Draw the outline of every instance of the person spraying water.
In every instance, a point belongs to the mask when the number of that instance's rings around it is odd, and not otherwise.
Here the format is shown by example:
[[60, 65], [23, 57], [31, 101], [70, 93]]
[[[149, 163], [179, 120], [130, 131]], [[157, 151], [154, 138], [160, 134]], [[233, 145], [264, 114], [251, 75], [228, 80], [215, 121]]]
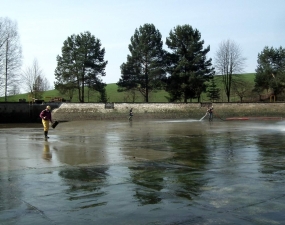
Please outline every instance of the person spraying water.
[[212, 105], [209, 109], [208, 107], [206, 114], [198, 121], [202, 121], [208, 114], [209, 116], [209, 121], [213, 121], [213, 111], [214, 109]]
[[212, 105], [210, 108], [209, 107], [207, 111], [209, 115], [209, 121], [213, 121], [213, 111], [214, 109]]

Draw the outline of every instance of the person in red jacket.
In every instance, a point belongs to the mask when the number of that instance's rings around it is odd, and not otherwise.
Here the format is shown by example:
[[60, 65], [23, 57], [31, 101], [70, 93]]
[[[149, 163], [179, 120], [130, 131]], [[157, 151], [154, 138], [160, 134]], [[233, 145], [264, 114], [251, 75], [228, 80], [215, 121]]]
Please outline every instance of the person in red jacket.
[[50, 121], [52, 124], [51, 108], [50, 106], [47, 106], [46, 109], [45, 109], [40, 113], [40, 117], [42, 120], [42, 122], [44, 130], [44, 134], [45, 138], [49, 138], [48, 135], [49, 125]]

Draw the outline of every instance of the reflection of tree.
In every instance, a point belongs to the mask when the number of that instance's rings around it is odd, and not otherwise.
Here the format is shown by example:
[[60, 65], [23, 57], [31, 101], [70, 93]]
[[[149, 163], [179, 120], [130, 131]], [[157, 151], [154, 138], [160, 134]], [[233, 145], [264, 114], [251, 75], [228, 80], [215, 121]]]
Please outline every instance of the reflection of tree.
[[[184, 133], [179, 136], [172, 136], [164, 141], [163, 145], [168, 147], [163, 149], [161, 143], [157, 145], [149, 141], [152, 137], [147, 134], [141, 135], [141, 139], [140, 141], [144, 143], [144, 149], [150, 148], [159, 151], [170, 151], [174, 153], [173, 158], [166, 160], [169, 162], [158, 163], [160, 162], [152, 162], [134, 167], [129, 167], [132, 182], [137, 185], [135, 189], [135, 193], [134, 197], [138, 198], [139, 203], [143, 205], [160, 203], [164, 199], [170, 198], [170, 199], [178, 197], [188, 201], [191, 200], [195, 196], [199, 195], [201, 188], [206, 182], [203, 178], [203, 173], [204, 169], [209, 162], [209, 146], [207, 146], [207, 141], [204, 135], [195, 133], [196, 134], [186, 134]], [[175, 131], [171, 130], [171, 133], [179, 134], [179, 131]]]
[[106, 168], [97, 168], [81, 167], [83, 168], [71, 169], [67, 169], [60, 171], [59, 175], [64, 178], [70, 183], [77, 182], [79, 181], [82, 185], [84, 182], [89, 183], [94, 183], [102, 185], [106, 179], [106, 171], [108, 170], [107, 166]]
[[135, 196], [142, 205], [155, 204], [159, 203], [165, 199], [170, 199], [178, 197], [183, 199], [192, 200], [193, 196], [197, 196], [200, 192], [201, 186], [205, 185], [205, 181], [203, 181], [202, 176], [202, 171], [201, 173], [193, 168], [176, 166], [171, 165], [167, 166], [152, 163], [152, 166], [147, 165], [143, 165], [135, 167], [128, 167], [132, 171], [131, 174], [132, 182], [138, 186], [135, 189]]
[[204, 185], [203, 176], [202, 178], [204, 169], [209, 162], [209, 146], [207, 146], [207, 142], [204, 135], [199, 133], [195, 133], [196, 131], [193, 133], [189, 133], [183, 136], [177, 137], [172, 137], [167, 140], [168, 146], [171, 146], [171, 149], [176, 153], [170, 163], [177, 165], [183, 165], [183, 167], [178, 166], [173, 172], [172, 176], [174, 181], [172, 185], [176, 196], [184, 198], [191, 200], [193, 196], [197, 196], [200, 192], [200, 187]]
[[204, 182], [201, 178], [202, 172], [197, 171], [190, 168], [180, 168], [175, 171], [175, 175], [176, 175], [179, 186], [175, 191], [175, 194], [180, 197], [185, 198], [189, 200], [192, 200], [194, 195], [195, 196], [199, 195], [200, 191], [200, 187], [204, 185], [205, 181]]
[[[101, 202], [99, 197], [105, 196], [107, 194], [100, 189], [107, 184], [105, 183], [107, 175], [106, 172], [108, 169], [108, 167], [98, 168], [89, 168], [83, 167], [85, 168], [68, 169], [62, 170], [59, 174], [70, 187], [67, 192], [70, 201], [78, 201], [79, 208], [90, 208], [106, 204], [105, 200]], [[81, 200], [88, 198], [87, 202]]]
[[279, 171], [284, 171], [285, 169], [284, 159], [285, 155], [284, 147], [285, 145], [285, 140], [283, 136], [284, 135], [273, 133], [272, 135], [268, 134], [264, 135], [259, 135], [257, 138], [258, 142], [257, 140], [256, 144], [258, 147], [261, 165], [262, 165], [261, 172], [264, 173], [274, 174], [277, 175]]
[[174, 153], [175, 151], [175, 156], [173, 157], [173, 161], [177, 164], [181, 164], [190, 166], [199, 169], [203, 169], [204, 167], [208, 162], [208, 147], [205, 139], [202, 135], [198, 134], [189, 134], [191, 135], [187, 135], [180, 137], [173, 137], [168, 139], [168, 144], [173, 150]]
[[142, 205], [152, 204], [156, 204], [160, 202], [161, 200], [160, 196], [160, 191], [163, 187], [163, 182], [164, 172], [165, 168], [147, 166], [145, 167], [141, 167], [137, 166], [139, 167], [132, 167], [128, 168], [134, 173], [131, 173], [132, 181], [133, 183], [138, 185], [138, 188], [136, 188], [136, 192], [135, 196], [139, 201]]

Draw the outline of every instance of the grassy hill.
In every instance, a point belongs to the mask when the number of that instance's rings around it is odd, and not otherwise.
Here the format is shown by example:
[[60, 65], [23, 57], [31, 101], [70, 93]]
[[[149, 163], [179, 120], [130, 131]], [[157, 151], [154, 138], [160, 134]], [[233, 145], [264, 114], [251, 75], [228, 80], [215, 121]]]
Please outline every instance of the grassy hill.
[[[112, 84], [107, 84], [106, 89], [107, 94], [108, 102], [144, 102], [142, 95], [138, 92], [134, 94], [127, 92], [117, 92], [118, 86], [114, 83], [110, 83]], [[169, 97], [168, 93], [162, 90], [163, 91], [152, 92], [149, 98], [149, 102], [168, 102], [166, 97]], [[50, 90], [43, 93], [43, 100], [48, 102], [50, 98], [57, 97], [61, 97], [66, 99], [70, 99], [69, 98], [60, 94], [57, 90]], [[88, 95], [88, 89], [85, 92], [85, 102], [98, 102], [98, 98], [99, 96], [98, 92], [90, 91]], [[217, 85], [217, 87], [221, 89], [220, 96], [221, 94], [220, 102], [228, 101], [227, 100], [223, 87], [221, 80], [222, 76], [215, 76], [215, 80]], [[255, 73], [248, 73], [234, 76], [239, 76], [239, 78], [248, 82], [253, 88], [254, 84]], [[27, 102], [30, 96], [27, 94], [17, 94], [19, 95], [8, 96], [8, 102], [19, 102], [19, 99], [26, 99]], [[209, 101], [209, 100], [204, 92], [201, 96], [201, 101], [204, 102]], [[76, 91], [71, 102], [79, 102]], [[236, 95], [232, 95], [231, 101], [238, 101], [239, 99]], [[0, 97], [0, 102], [4, 102], [4, 97]], [[197, 102], [197, 99], [194, 99], [193, 102]]]

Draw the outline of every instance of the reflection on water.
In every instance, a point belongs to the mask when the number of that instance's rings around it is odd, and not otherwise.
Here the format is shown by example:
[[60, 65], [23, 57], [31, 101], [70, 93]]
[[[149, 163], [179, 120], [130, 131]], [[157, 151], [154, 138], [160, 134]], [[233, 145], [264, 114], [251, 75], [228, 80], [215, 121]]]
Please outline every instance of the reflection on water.
[[68, 195], [68, 201], [75, 201], [79, 208], [83, 209], [86, 208], [91, 208], [107, 204], [107, 201], [100, 201], [99, 198], [106, 195], [106, 193], [100, 189], [106, 185], [106, 170], [109, 168], [81, 168], [77, 169], [69, 169], [60, 171], [59, 175], [63, 178], [65, 183], [70, 187], [66, 191], [66, 195]]
[[[195, 169], [187, 167], [173, 166], [159, 164], [155, 163], [151, 164], [144, 164], [137, 166], [129, 167], [130, 170], [131, 180], [136, 185], [135, 192], [135, 197], [137, 198], [141, 205], [153, 204], [157, 204], [168, 199], [172, 199], [178, 201], [192, 200], [194, 196], [198, 196], [200, 192], [200, 188], [205, 184], [202, 180], [202, 174]], [[198, 178], [200, 182], [196, 182]]]
[[262, 166], [261, 168], [261, 172], [271, 174], [276, 176], [275, 178], [271, 177], [271, 179], [279, 179], [279, 175], [285, 175], [285, 150], [284, 148], [285, 144], [284, 135], [277, 132], [271, 132], [273, 133], [269, 134], [260, 135], [257, 139], [256, 145], [258, 146], [260, 154], [259, 155]]
[[284, 224], [285, 199], [284, 190], [285, 176], [284, 125], [277, 122], [214, 122], [210, 124], [206, 121], [181, 120], [179, 121], [145, 121], [119, 122], [95, 121], [63, 123], [50, 133], [50, 139], [46, 142], [42, 137], [42, 130], [37, 131], [26, 128], [23, 133], [16, 130], [0, 130], [1, 149], [0, 154], [0, 163], [2, 170], [0, 174], [0, 224], [90, 224]]
[[48, 161], [52, 159], [52, 154], [50, 150], [50, 147], [48, 142], [46, 142], [44, 143], [43, 156], [42, 154], [43, 159], [47, 160]]

